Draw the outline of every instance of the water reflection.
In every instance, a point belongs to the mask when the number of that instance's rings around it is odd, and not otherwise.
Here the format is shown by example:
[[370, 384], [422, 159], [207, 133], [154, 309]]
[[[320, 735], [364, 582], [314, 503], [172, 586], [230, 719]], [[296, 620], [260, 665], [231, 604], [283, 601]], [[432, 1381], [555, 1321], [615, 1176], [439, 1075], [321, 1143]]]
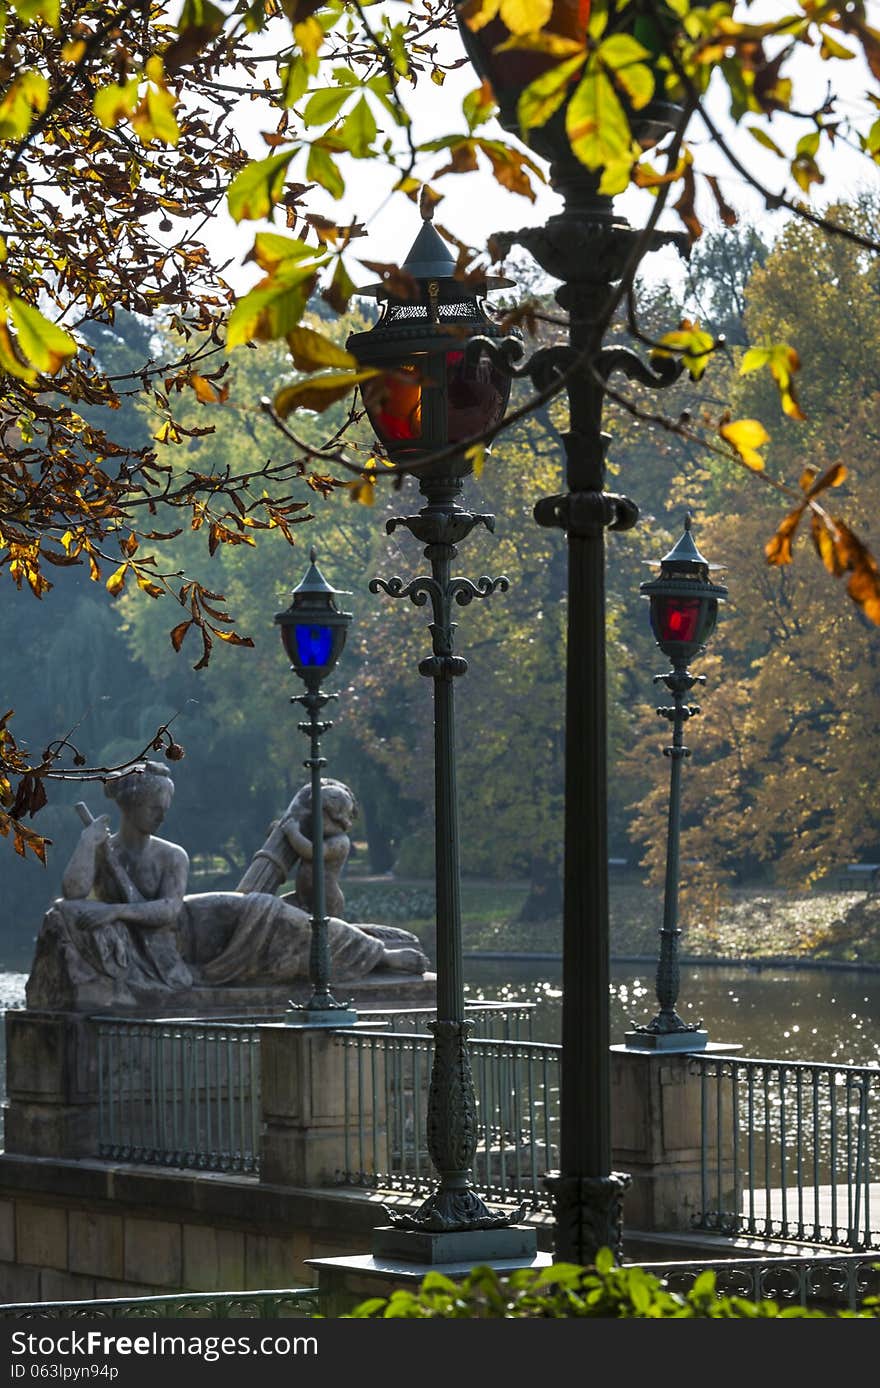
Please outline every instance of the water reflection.
[[[742, 1045], [742, 1057], [880, 1065], [880, 974], [846, 970], [709, 967], [682, 967], [677, 1011], [686, 1021], [703, 1022], [711, 1042]], [[535, 1040], [559, 1042], [561, 1018], [561, 964], [552, 962], [467, 960], [464, 966], [468, 999], [542, 1001], [536, 1017]], [[611, 967], [610, 996], [610, 1041], [620, 1042], [631, 1023], [647, 1023], [657, 1012], [653, 965], [616, 964]]]

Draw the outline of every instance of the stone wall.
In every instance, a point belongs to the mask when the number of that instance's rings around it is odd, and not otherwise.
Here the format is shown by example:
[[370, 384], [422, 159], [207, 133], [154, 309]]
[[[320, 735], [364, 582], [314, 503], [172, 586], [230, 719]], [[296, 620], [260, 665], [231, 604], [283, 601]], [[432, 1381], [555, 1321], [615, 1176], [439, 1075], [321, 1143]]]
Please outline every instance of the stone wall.
[[149, 1170], [87, 1161], [59, 1161], [2, 1154], [0, 1158], [0, 1303], [80, 1300], [192, 1291], [265, 1290], [311, 1286], [316, 1276], [305, 1260], [368, 1251], [373, 1228], [384, 1221], [380, 1201], [367, 1192], [297, 1191], [263, 1184], [245, 1177]]

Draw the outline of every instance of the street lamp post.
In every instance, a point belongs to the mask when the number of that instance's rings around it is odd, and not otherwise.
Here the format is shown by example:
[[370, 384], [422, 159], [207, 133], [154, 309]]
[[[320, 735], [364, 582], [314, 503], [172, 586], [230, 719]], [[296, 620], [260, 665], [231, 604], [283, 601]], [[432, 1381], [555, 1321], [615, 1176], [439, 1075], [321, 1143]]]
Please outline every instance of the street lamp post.
[[510, 390], [510, 360], [522, 349], [518, 339], [504, 339], [480, 302], [487, 290], [511, 283], [497, 278], [466, 284], [455, 277], [455, 259], [427, 217], [394, 285], [375, 285], [372, 290], [384, 302], [383, 315], [371, 331], [351, 336], [347, 344], [362, 365], [381, 367], [381, 374], [364, 388], [364, 401], [375, 432], [392, 461], [412, 465], [426, 503], [416, 515], [391, 517], [386, 530], [406, 529], [423, 545], [431, 576], [370, 580], [369, 590], [431, 608], [432, 653], [419, 663], [419, 673], [433, 680], [434, 734], [437, 1018], [430, 1026], [435, 1040], [426, 1119], [427, 1146], [440, 1183], [414, 1213], [385, 1210], [393, 1230], [374, 1242], [374, 1252], [418, 1257], [428, 1262], [478, 1261], [530, 1254], [536, 1248], [535, 1232], [516, 1228], [525, 1206], [507, 1212], [490, 1209], [472, 1187], [470, 1177], [477, 1144], [477, 1118], [464, 1005], [453, 682], [467, 671], [467, 661], [454, 650], [454, 609], [508, 588], [506, 577], [471, 579], [451, 576], [458, 545], [478, 526], [494, 530], [494, 516], [474, 514], [461, 505], [463, 480], [473, 468], [466, 452], [449, 447], [491, 428], [503, 416]]
[[355, 1023], [358, 1014], [345, 1003], [337, 1001], [330, 990], [330, 960], [323, 860], [322, 770], [327, 763], [321, 752], [320, 739], [333, 723], [320, 717], [323, 707], [337, 695], [323, 692], [321, 685], [334, 669], [344, 646], [351, 615], [338, 607], [337, 598], [348, 595], [330, 586], [317, 566], [314, 546], [310, 553], [310, 565], [299, 585], [293, 590], [291, 606], [275, 616], [291, 666], [306, 686], [306, 693], [292, 696], [290, 701], [304, 706], [308, 718], [297, 727], [310, 737], [310, 754], [304, 763], [311, 774], [312, 859], [312, 905], [309, 977], [314, 991], [305, 1006], [292, 1005], [286, 1019], [289, 1025], [346, 1026]]
[[691, 515], [687, 515], [681, 539], [660, 561], [659, 577], [640, 584], [640, 593], [650, 601], [651, 626], [658, 646], [671, 662], [672, 670], [654, 677], [654, 683], [663, 682], [673, 697], [673, 706], [658, 707], [657, 713], [673, 724], [672, 744], [663, 751], [671, 762], [663, 922], [655, 988], [660, 1010], [648, 1024], [635, 1027], [624, 1035], [627, 1046], [670, 1051], [705, 1049], [709, 1034], [698, 1024], [685, 1023], [676, 1011], [680, 983], [678, 943], [681, 932], [678, 926], [679, 854], [682, 762], [691, 754], [682, 742], [685, 723], [700, 712], [700, 706], [684, 702], [694, 685], [705, 683], [705, 676], [690, 674], [689, 663], [702, 650], [715, 627], [719, 602], [727, 598], [727, 587], [709, 581], [709, 571], [721, 566], [709, 564], [698, 550], [691, 532]]
[[[559, 1260], [588, 1264], [603, 1245], [621, 1256], [623, 1196], [630, 1177], [612, 1170], [610, 1093], [609, 932], [607, 857], [607, 710], [605, 644], [605, 529], [623, 531], [635, 525], [639, 509], [631, 499], [605, 491], [605, 453], [609, 439], [600, 426], [608, 378], [616, 370], [648, 386], [663, 387], [678, 377], [677, 364], [661, 360], [654, 371], [626, 347], [601, 347], [610, 295], [637, 256], [642, 235], [614, 213], [612, 199], [599, 192], [600, 172], [591, 172], [573, 154], [565, 127], [565, 100], [545, 124], [529, 133], [531, 149], [550, 162], [550, 184], [563, 196], [563, 210], [542, 226], [494, 236], [499, 256], [516, 244], [524, 246], [547, 273], [562, 283], [555, 296], [569, 316], [569, 345], [538, 350], [523, 370], [541, 390], [565, 380], [571, 425], [564, 436], [567, 493], [541, 499], [533, 510], [538, 525], [564, 529], [568, 545], [567, 655], [566, 659], [561, 1102], [559, 1170], [546, 1177], [554, 1195], [556, 1226], [554, 1253]], [[521, 135], [517, 101], [523, 89], [556, 61], [547, 53], [500, 46], [511, 37], [500, 16], [476, 31], [468, 26], [466, 0], [456, 5], [463, 43], [479, 75], [490, 83], [499, 105], [499, 123], [514, 135]], [[656, 100], [630, 116], [634, 138], [648, 145], [670, 132], [682, 115], [681, 108]], [[564, 39], [585, 38], [586, 6], [558, 1], [545, 30]], [[657, 53], [663, 40], [651, 30], [655, 16], [632, 4], [610, 15], [605, 35], [637, 25]], [[678, 233], [652, 233], [647, 249], [684, 242]]]

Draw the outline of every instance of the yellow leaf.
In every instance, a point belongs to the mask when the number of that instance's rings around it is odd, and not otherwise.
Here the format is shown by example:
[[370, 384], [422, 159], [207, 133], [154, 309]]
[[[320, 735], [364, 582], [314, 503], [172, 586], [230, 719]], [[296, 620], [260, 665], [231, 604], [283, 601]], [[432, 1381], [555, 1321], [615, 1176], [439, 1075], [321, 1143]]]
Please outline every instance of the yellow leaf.
[[627, 157], [633, 152], [633, 142], [630, 128], [621, 104], [607, 75], [593, 62], [573, 95], [566, 110], [566, 127], [573, 153], [588, 168], [594, 170]]
[[129, 565], [126, 560], [107, 580], [105, 585], [109, 593], [115, 597], [123, 590], [126, 576]]
[[164, 87], [150, 86], [140, 104], [131, 117], [131, 124], [142, 143], [146, 144], [153, 140], [164, 144], [173, 146], [177, 144], [180, 136], [180, 129], [173, 113], [177, 103], [175, 95]]
[[14, 341], [5, 322], [0, 321], [0, 370], [24, 381], [29, 384], [33, 384], [37, 378], [37, 372], [21, 360]]
[[350, 494], [350, 500], [363, 505], [373, 506], [375, 499], [375, 477], [367, 476], [361, 479], [346, 484]]
[[366, 368], [353, 372], [329, 372], [283, 388], [275, 397], [274, 406], [277, 414], [283, 419], [297, 409], [305, 409], [320, 413], [350, 393], [356, 385], [382, 373], [376, 368]]
[[545, 72], [523, 89], [518, 99], [517, 114], [520, 127], [524, 134], [531, 128], [542, 126], [562, 104], [568, 95], [570, 77], [582, 68], [586, 55], [582, 53], [559, 64]]
[[306, 58], [312, 58], [317, 56], [324, 40], [324, 31], [320, 23], [312, 16], [300, 23], [293, 26], [293, 34], [295, 41]]
[[15, 327], [21, 352], [41, 373], [55, 374], [66, 360], [77, 352], [77, 344], [71, 336], [48, 319], [34, 307], [14, 295], [9, 298], [9, 313]]
[[485, 461], [486, 451], [485, 445], [481, 443], [477, 443], [465, 451], [464, 457], [472, 466], [473, 474], [475, 478], [479, 479], [483, 471]]
[[123, 86], [111, 83], [97, 91], [93, 99], [93, 112], [103, 128], [112, 128], [120, 121], [128, 118], [137, 105], [139, 84], [136, 77]]
[[465, 0], [464, 4], [457, 6], [457, 12], [459, 16], [473, 32], [477, 32], [491, 22], [498, 15], [500, 0]]
[[756, 450], [769, 441], [769, 436], [760, 421], [753, 419], [743, 419], [720, 425], [719, 431], [722, 437], [735, 448], [742, 462], [753, 471], [762, 471], [765, 466], [765, 461]]
[[73, 40], [67, 42], [62, 46], [61, 55], [63, 61], [76, 64], [82, 57], [87, 46], [83, 40]]
[[31, 69], [25, 69], [14, 78], [0, 102], [0, 139], [18, 139], [27, 134], [34, 114], [45, 110], [49, 97], [49, 84], [44, 76]]
[[356, 368], [358, 364], [357, 359], [350, 353], [320, 333], [305, 327], [296, 327], [287, 337], [287, 341], [295, 367], [302, 371], [313, 371], [324, 367]]
[[553, 11], [553, 0], [500, 0], [500, 17], [512, 34], [529, 34], [543, 29], [550, 21]]
[[136, 571], [136, 575], [138, 587], [152, 597], [157, 598], [163, 596], [164, 591], [161, 586], [153, 582], [147, 577]]

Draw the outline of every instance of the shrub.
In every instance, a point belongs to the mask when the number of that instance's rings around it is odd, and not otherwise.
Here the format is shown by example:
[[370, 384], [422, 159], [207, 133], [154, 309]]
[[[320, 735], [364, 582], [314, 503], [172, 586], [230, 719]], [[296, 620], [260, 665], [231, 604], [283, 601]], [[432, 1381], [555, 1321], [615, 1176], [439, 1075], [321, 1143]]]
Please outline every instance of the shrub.
[[880, 1297], [866, 1297], [860, 1309], [826, 1311], [764, 1299], [757, 1301], [717, 1294], [715, 1273], [711, 1270], [702, 1271], [690, 1291], [681, 1294], [669, 1291], [658, 1278], [636, 1266], [616, 1266], [609, 1248], [598, 1252], [595, 1265], [584, 1267], [561, 1262], [542, 1269], [519, 1269], [503, 1279], [489, 1266], [477, 1266], [460, 1282], [455, 1282], [436, 1270], [426, 1274], [417, 1291], [397, 1290], [387, 1298], [372, 1298], [361, 1303], [346, 1318], [554, 1318], [579, 1317], [632, 1318], [880, 1318]]

